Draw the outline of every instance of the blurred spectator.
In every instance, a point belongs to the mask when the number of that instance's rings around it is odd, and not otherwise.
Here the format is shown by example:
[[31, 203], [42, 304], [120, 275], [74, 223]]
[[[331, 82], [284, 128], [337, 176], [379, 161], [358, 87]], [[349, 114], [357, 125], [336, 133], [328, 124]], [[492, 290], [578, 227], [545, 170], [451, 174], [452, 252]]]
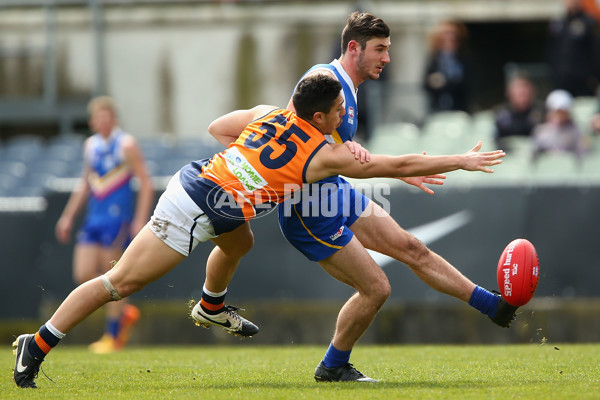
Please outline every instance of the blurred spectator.
[[424, 79], [424, 88], [427, 93], [430, 112], [449, 111], [455, 110], [468, 111], [468, 80], [470, 76], [470, 63], [465, 51], [465, 42], [467, 38], [467, 30], [463, 23], [453, 21], [443, 21], [433, 30], [430, 39], [430, 52]]
[[563, 0], [566, 12], [563, 16], [550, 20], [548, 39], [548, 60], [552, 82], [555, 88], [567, 90], [575, 97], [584, 96], [594, 96], [600, 77], [600, 40], [598, 24], [593, 17], [584, 12], [582, 5], [582, 0]]
[[596, 134], [600, 134], [600, 112], [599, 112], [592, 117], [591, 124], [592, 129]]
[[508, 152], [511, 150], [507, 147], [504, 139], [511, 136], [523, 136], [528, 137], [532, 134], [534, 127], [543, 122], [544, 114], [544, 110], [543, 105], [536, 101], [536, 91], [532, 82], [524, 76], [519, 75], [510, 79], [506, 89], [506, 94], [507, 102], [500, 106], [495, 111], [495, 137], [497, 148], [501, 148]]
[[598, 109], [596, 114], [592, 116], [591, 123], [591, 127], [594, 133], [595, 133], [600, 135], [600, 92], [599, 90], [598, 97]]
[[534, 158], [540, 154], [548, 152], [559, 153], [569, 152], [575, 154], [579, 159], [585, 150], [583, 136], [581, 132], [573, 121], [571, 115], [571, 109], [573, 102], [573, 98], [566, 90], [555, 90], [549, 94], [546, 100], [546, 122], [537, 126], [533, 133], [534, 146], [533, 147], [533, 154]]

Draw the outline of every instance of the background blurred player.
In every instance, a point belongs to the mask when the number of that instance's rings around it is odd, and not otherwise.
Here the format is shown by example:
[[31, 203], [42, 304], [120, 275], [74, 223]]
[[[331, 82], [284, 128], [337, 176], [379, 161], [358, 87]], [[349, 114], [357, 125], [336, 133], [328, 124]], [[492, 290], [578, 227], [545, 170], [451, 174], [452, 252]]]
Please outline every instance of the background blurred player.
[[[87, 204], [85, 219], [83, 224], [76, 236], [73, 259], [73, 276], [76, 283], [80, 284], [101, 275], [109, 270], [112, 262], [118, 260], [131, 240], [148, 221], [154, 200], [154, 193], [150, 177], [146, 168], [144, 158], [133, 136], [124, 132], [117, 124], [117, 112], [115, 104], [111, 98], [104, 96], [93, 99], [87, 106], [90, 117], [89, 124], [94, 134], [85, 141], [83, 149], [84, 164], [81, 183], [73, 192], [56, 226], [56, 236], [60, 242], [66, 244], [70, 242], [75, 219]], [[139, 318], [139, 309], [125, 301], [108, 304], [106, 311], [106, 325], [104, 334], [100, 340], [90, 345], [90, 350], [99, 353], [106, 353], [122, 348], [128, 340], [131, 328]], [[140, 184], [136, 202], [134, 190], [131, 185], [131, 180], [134, 176], [138, 178]]]

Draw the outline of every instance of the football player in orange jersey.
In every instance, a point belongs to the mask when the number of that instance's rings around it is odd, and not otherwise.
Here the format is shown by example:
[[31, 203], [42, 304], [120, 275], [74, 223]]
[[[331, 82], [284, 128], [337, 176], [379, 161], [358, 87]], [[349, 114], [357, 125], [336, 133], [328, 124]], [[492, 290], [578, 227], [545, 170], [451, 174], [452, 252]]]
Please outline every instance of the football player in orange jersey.
[[[34, 334], [21, 334], [13, 344], [16, 356], [13, 378], [18, 387], [37, 387], [35, 380], [44, 357], [75, 326], [104, 304], [127, 297], [165, 274], [180, 263], [199, 242], [211, 240], [216, 246], [206, 262], [221, 264], [226, 275], [218, 278], [230, 280], [240, 258], [252, 247], [252, 235], [248, 221], [254, 216], [245, 214], [241, 219], [232, 205], [220, 209], [219, 196], [231, 195], [258, 208], [268, 202], [262, 195], [253, 197], [254, 193], [285, 193], [286, 184], [299, 188], [302, 183], [315, 182], [329, 175], [340, 174], [357, 178], [413, 176], [430, 176], [434, 179], [443, 179], [442, 173], [459, 169], [473, 171], [494, 172], [489, 168], [502, 162], [503, 151], [479, 152], [481, 142], [464, 154], [445, 156], [407, 155], [394, 157], [374, 155], [366, 168], [344, 144], [327, 145], [322, 135], [340, 124], [345, 111], [338, 81], [328, 76], [318, 75], [304, 79], [293, 96], [297, 114], [271, 106], [261, 106], [228, 114], [213, 123], [211, 128], [244, 131], [228, 149], [209, 160], [203, 160], [186, 165], [172, 178], [157, 205], [150, 221], [139, 233], [113, 268], [105, 274], [81, 285], [69, 294], [49, 320]], [[228, 308], [217, 316], [224, 318], [216, 323], [236, 333], [250, 336], [258, 329], [237, 314], [233, 308]], [[245, 183], [243, 172], [230, 182], [227, 174], [239, 168], [254, 177], [253, 184]], [[367, 262], [369, 257], [364, 248], [353, 247], [353, 255]], [[259, 163], [273, 163], [273, 173], [267, 174]], [[381, 298], [387, 298], [386, 287], [380, 286]], [[278, 180], [277, 174], [285, 174], [291, 181]], [[302, 169], [291, 160], [300, 156]], [[339, 273], [339, 279], [352, 279]], [[367, 284], [378, 285], [376, 278]]]
[[[488, 315], [499, 326], [508, 326], [512, 320], [515, 311], [500, 297], [472, 283], [444, 259], [431, 251], [422, 243], [393, 220], [387, 212], [351, 186], [342, 176], [328, 176], [279, 206], [279, 222], [281, 230], [287, 240], [310, 260], [315, 261], [332, 276], [358, 290], [342, 308], [338, 316], [335, 333], [322, 361], [317, 367], [314, 377], [319, 381], [337, 381], [341, 380], [372, 381], [353, 367], [349, 361], [352, 348], [371, 323], [378, 309], [387, 299], [390, 289], [387, 277], [370, 257], [366, 256], [364, 248], [377, 251], [402, 262], [410, 267], [414, 273], [432, 288], [462, 300]], [[382, 71], [390, 61], [390, 30], [385, 22], [371, 13], [355, 12], [349, 16], [341, 36], [341, 57], [328, 64], [318, 64], [309, 69], [301, 80], [311, 76], [324, 75], [337, 79], [341, 83], [346, 113], [342, 119], [342, 124], [329, 133], [324, 132], [324, 136], [329, 143], [343, 143], [353, 150], [361, 160], [368, 161], [369, 156], [353, 140], [358, 125], [357, 88], [363, 81], [378, 79]], [[217, 294], [219, 303], [223, 303], [227, 287], [224, 283], [231, 279], [232, 271], [227, 271], [226, 264], [219, 265], [218, 273], [210, 269], [217, 264], [209, 264], [202, 297], [205, 304], [214, 300], [210, 293]], [[225, 119], [219, 128], [211, 125], [210, 132], [225, 146], [236, 139], [243, 126], [236, 132]], [[405, 177], [400, 179], [433, 195], [433, 190], [423, 184], [441, 183], [432, 177]], [[203, 318], [201, 314], [211, 312], [200, 305], [196, 306], [194, 314], [199, 319]], [[354, 163], [356, 167], [368, 170], [374, 166], [367, 164]], [[304, 214], [299, 208], [317, 211]], [[295, 110], [291, 99], [287, 109]], [[322, 216], [318, 211], [322, 209], [326, 210]]]

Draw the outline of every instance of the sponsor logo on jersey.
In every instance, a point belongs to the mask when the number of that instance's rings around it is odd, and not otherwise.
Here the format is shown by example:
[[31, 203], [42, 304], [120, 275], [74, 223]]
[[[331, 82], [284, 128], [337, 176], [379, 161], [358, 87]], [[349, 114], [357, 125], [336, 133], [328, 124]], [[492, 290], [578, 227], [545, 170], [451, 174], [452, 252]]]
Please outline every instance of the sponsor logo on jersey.
[[224, 159], [226, 160], [228, 169], [237, 177], [247, 191], [252, 191], [263, 188], [268, 183], [249, 162], [245, 158], [239, 151], [237, 148], [229, 148], [224, 153]]
[[344, 229], [345, 226], [342, 225], [335, 234], [330, 236], [330, 238], [333, 242], [334, 241], [340, 237], [343, 233]]
[[349, 124], [354, 124], [354, 122], [355, 112], [354, 107], [349, 107], [348, 110], [348, 120], [347, 120]]

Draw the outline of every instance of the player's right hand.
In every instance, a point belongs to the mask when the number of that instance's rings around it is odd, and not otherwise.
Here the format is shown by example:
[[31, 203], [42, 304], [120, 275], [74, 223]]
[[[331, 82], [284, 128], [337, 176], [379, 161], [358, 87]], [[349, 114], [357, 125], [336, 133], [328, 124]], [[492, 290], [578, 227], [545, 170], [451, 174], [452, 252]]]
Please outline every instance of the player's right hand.
[[73, 221], [67, 218], [61, 217], [57, 223], [55, 229], [55, 233], [58, 241], [63, 244], [67, 244], [70, 243], [72, 227], [73, 225]]
[[461, 156], [463, 157], [461, 169], [469, 171], [480, 171], [488, 173], [492, 173], [495, 171], [489, 167], [502, 163], [501, 158], [507, 154], [502, 150], [498, 150], [486, 152], [479, 152], [482, 146], [482, 142], [480, 140], [471, 150]]

